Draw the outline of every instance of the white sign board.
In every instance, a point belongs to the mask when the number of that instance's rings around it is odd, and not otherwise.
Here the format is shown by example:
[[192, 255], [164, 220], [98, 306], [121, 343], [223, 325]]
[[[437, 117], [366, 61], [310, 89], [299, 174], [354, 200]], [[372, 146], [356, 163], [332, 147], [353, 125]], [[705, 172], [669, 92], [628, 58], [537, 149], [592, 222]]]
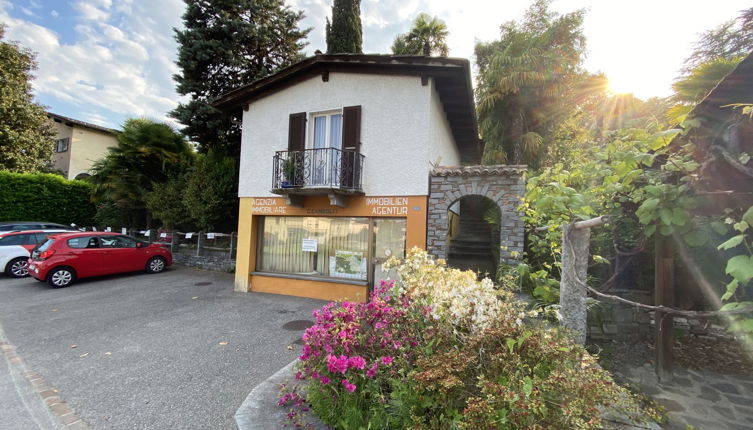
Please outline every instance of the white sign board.
[[185, 238], [187, 239], [191, 239], [193, 235], [193, 233], [191, 232], [189, 232], [185, 234]]
[[144, 233], [145, 236], [150, 236], [150, 230], [146, 230]]
[[111, 230], [112, 232], [111, 227], [106, 227], [105, 231], [107, 232], [111, 232]]
[[317, 239], [303, 239], [302, 244], [302, 251], [305, 252], [317, 252], [318, 250], [318, 243]]
[[121, 228], [121, 234], [126, 235], [127, 233], [127, 228]]
[[215, 239], [215, 233], [207, 233], [207, 239]]
[[167, 237], [167, 233], [166, 232], [162, 232], [161, 234], [160, 232], [160, 238], [165, 238]]

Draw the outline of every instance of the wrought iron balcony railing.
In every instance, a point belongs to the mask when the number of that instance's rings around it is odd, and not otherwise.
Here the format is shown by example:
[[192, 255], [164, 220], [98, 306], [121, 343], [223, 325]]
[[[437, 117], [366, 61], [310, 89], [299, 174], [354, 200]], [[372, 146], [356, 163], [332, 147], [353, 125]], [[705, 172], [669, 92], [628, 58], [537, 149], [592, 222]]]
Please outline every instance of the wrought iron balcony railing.
[[364, 156], [356, 151], [331, 148], [319, 148], [296, 151], [277, 151], [274, 157], [273, 191], [280, 193], [298, 192], [303, 193], [313, 193], [319, 190], [338, 190], [350, 193], [362, 192], [362, 169]]

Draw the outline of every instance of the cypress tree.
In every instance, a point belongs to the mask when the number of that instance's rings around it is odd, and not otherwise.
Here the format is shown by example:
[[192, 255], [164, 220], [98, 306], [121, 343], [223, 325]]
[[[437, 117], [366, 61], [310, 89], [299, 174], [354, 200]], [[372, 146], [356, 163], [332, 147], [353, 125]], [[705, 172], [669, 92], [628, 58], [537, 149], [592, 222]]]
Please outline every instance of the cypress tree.
[[301, 51], [305, 45], [304, 40], [310, 29], [298, 29], [299, 22], [303, 17], [303, 12], [290, 10], [283, 0], [184, 0], [186, 8], [183, 18], [184, 29], [174, 31], [179, 46], [177, 64], [182, 71], [172, 77], [178, 83], [176, 88], [179, 94], [191, 97], [171, 112], [171, 116], [184, 125], [182, 132], [192, 141], [198, 143], [200, 152], [216, 149], [236, 157], [240, 150], [240, 122], [210, 106], [210, 102], [228, 91], [261, 78], [302, 58]]
[[332, 9], [332, 23], [327, 17], [326, 31], [327, 54], [344, 53], [362, 53], [362, 28], [360, 16], [360, 0], [335, 0]]

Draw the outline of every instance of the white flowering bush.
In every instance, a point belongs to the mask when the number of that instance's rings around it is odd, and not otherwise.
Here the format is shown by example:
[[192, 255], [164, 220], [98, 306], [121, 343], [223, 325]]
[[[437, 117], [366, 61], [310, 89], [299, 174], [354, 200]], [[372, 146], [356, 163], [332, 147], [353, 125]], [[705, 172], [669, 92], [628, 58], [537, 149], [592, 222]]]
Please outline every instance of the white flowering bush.
[[519, 319], [525, 316], [522, 303], [513, 300], [512, 293], [508, 288], [496, 288], [493, 282], [487, 278], [478, 281], [476, 273], [470, 270], [465, 271], [449, 267], [443, 259], [435, 261], [425, 250], [415, 247], [408, 251], [407, 256], [403, 261], [393, 257], [384, 264], [385, 269], [395, 268], [399, 278], [397, 284], [401, 292], [408, 292], [411, 296], [425, 299], [431, 307], [432, 316], [437, 319], [447, 319], [454, 327], [473, 332], [485, 329], [493, 321], [503, 315], [514, 316]]

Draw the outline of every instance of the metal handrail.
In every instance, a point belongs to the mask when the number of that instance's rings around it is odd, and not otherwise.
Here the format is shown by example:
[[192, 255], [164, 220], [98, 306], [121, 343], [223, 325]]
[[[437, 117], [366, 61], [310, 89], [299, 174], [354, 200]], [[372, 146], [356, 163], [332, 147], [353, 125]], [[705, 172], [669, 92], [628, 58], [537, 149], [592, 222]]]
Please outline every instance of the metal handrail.
[[335, 148], [318, 148], [293, 151], [277, 151], [274, 157], [273, 190], [325, 188], [358, 191], [362, 191], [362, 169], [365, 156], [354, 150], [342, 150]]

